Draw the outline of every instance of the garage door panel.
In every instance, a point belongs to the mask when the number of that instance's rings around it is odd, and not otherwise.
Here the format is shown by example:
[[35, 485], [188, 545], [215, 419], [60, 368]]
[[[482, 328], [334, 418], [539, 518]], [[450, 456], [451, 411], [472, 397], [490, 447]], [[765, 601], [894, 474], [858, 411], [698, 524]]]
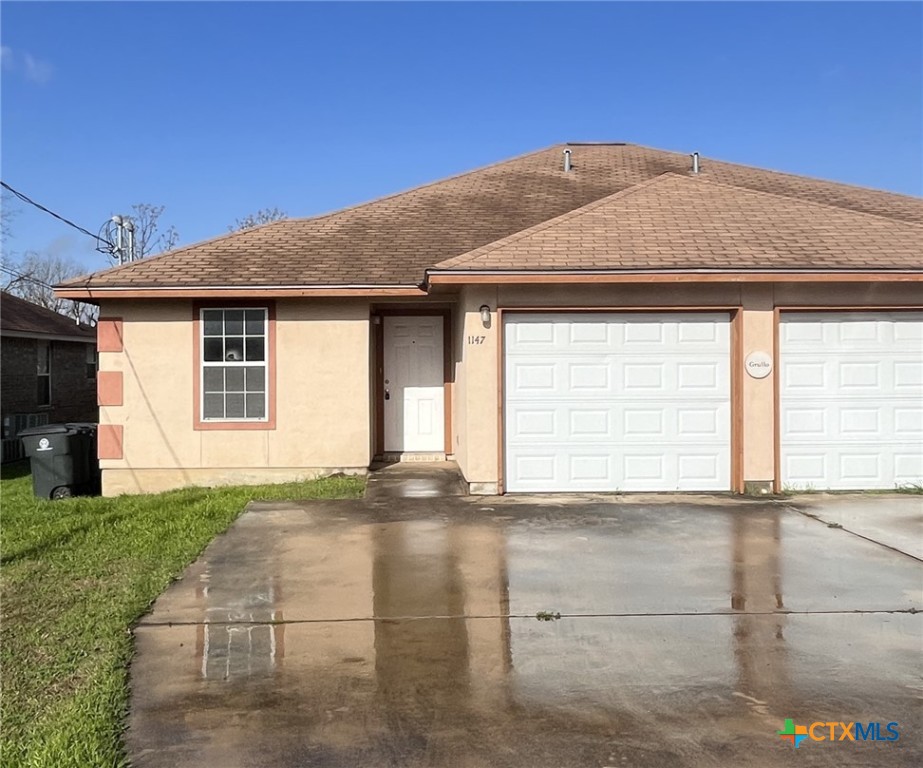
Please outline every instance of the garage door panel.
[[559, 475], [556, 465], [556, 457], [553, 453], [547, 452], [532, 454], [525, 452], [517, 454], [511, 469], [525, 486], [537, 489], [552, 485], [557, 484]]
[[894, 450], [894, 462], [895, 484], [900, 485], [919, 485], [923, 476], [923, 455], [916, 446], [900, 446]]
[[894, 410], [894, 433], [897, 438], [902, 440], [906, 439], [911, 440], [923, 440], [923, 407], [911, 407], [897, 406]]
[[682, 362], [677, 364], [676, 374], [677, 380], [676, 388], [679, 393], [709, 391], [713, 393], [719, 391], [719, 379], [722, 373], [720, 364], [713, 362]]
[[547, 348], [554, 344], [554, 324], [549, 321], [533, 321], [518, 323], [512, 330], [508, 341], [514, 343], [519, 349], [538, 348]]
[[783, 477], [787, 478], [788, 482], [809, 488], [817, 488], [822, 483], [826, 482], [826, 478], [831, 474], [828, 470], [828, 452], [824, 450], [803, 450], [793, 447], [782, 456], [783, 468]]
[[875, 488], [894, 472], [891, 456], [882, 456], [874, 447], [845, 448], [834, 445], [818, 450], [792, 448], [783, 459], [783, 470], [791, 486], [805, 490], [822, 490], [834, 487], [838, 490], [860, 490]]
[[518, 409], [513, 416], [516, 433], [526, 439], [531, 440], [537, 438], [553, 438], [557, 436], [557, 415], [553, 408], [534, 408]]
[[538, 492], [564, 489], [577, 486], [583, 491], [599, 491], [612, 490], [612, 478], [617, 474], [615, 452], [594, 447], [590, 450], [574, 450], [564, 453], [548, 446], [541, 448], [525, 448], [516, 452], [508, 467], [508, 473], [517, 479], [517, 491]]
[[512, 385], [517, 392], [553, 392], [556, 387], [556, 364], [543, 362], [530, 363], [514, 362], [512, 370]]
[[648, 439], [652, 437], [663, 438], [668, 438], [666, 422], [668, 417], [663, 408], [654, 408], [646, 405], [633, 408], [625, 407], [623, 413], [623, 424], [621, 432], [626, 439], [639, 438]]
[[839, 406], [838, 431], [841, 438], [851, 440], [873, 439], [880, 440], [884, 438], [887, 432], [883, 423], [885, 415], [882, 408], [868, 407]]
[[617, 436], [614, 414], [604, 408], [575, 407], [553, 402], [541, 401], [527, 403], [509, 404], [507, 422], [513, 426], [508, 437], [508, 443], [519, 446], [533, 445], [537, 438], [552, 443], [591, 441], [615, 442]]
[[833, 378], [841, 392], [849, 392], [853, 390], [870, 390], [874, 393], [880, 392], [883, 384], [883, 378], [881, 374], [882, 363], [878, 361], [864, 361], [860, 362], [839, 362], [836, 368], [836, 376]]
[[538, 438], [555, 443], [607, 443], [614, 449], [621, 443], [646, 442], [654, 438], [666, 443], [694, 442], [699, 439], [709, 439], [721, 443], [730, 430], [730, 408], [728, 403], [690, 405], [643, 400], [625, 402], [609, 398], [585, 404], [578, 402], [566, 404], [543, 401], [507, 403], [507, 421], [512, 427], [507, 437], [507, 445], [528, 446]]
[[605, 485], [609, 482], [612, 476], [612, 456], [606, 453], [598, 452], [594, 454], [572, 454], [567, 457], [568, 465], [568, 480], [583, 484], [588, 483], [597, 483]]
[[867, 312], [863, 313], [783, 313], [780, 328], [780, 429], [782, 482], [785, 486], [838, 490], [882, 489], [923, 481], [923, 312]]
[[923, 323], [908, 317], [903, 319], [899, 318], [895, 318], [892, 327], [893, 337], [895, 341], [913, 342], [914, 341], [919, 343], [919, 345], [923, 345]]
[[823, 316], [818, 313], [785, 313], [784, 325], [780, 329], [780, 339], [790, 351], [796, 351], [800, 348], [813, 352], [819, 343], [844, 353], [874, 349], [883, 344], [887, 344], [899, 337], [915, 333], [913, 320], [909, 319], [906, 326], [899, 318], [884, 317], [878, 313], [856, 312], [837, 312]]
[[894, 362], [894, 373], [893, 377], [894, 389], [902, 394], [911, 392], [923, 395], [923, 361], [913, 361], [903, 360]]
[[790, 391], [812, 391], [821, 392], [826, 390], [828, 378], [827, 372], [828, 366], [816, 361], [804, 362], [792, 359], [785, 367], [782, 373], [782, 386]]
[[783, 433], [789, 437], [789, 442], [795, 442], [802, 440], [813, 442], [824, 437], [829, 431], [827, 426], [828, 416], [827, 404], [823, 403], [816, 406], [809, 403], [802, 403], [797, 407], [792, 407], [784, 411], [781, 418]]
[[872, 441], [876, 443], [898, 440], [920, 439], [923, 434], [923, 408], [906, 399], [897, 401], [884, 401], [865, 399], [837, 400], [812, 398], [799, 400], [797, 405], [790, 403], [781, 410], [781, 430], [788, 444], [809, 443], [865, 442]]
[[723, 457], [716, 453], [695, 455], [682, 455], [678, 457], [678, 475], [681, 482], [708, 482], [715, 483], [715, 490], [719, 489], [717, 485], [721, 479], [721, 470], [720, 463]]
[[615, 440], [616, 434], [614, 414], [604, 409], [564, 408], [568, 418], [568, 428], [567, 436], [572, 439], [587, 438], [595, 441], [604, 440]]
[[699, 345], [714, 344], [720, 346], [727, 337], [728, 325], [714, 322], [713, 320], [703, 321], [689, 320], [687, 317], [687, 321], [676, 326], [676, 339], [684, 344]]
[[566, 329], [570, 346], [576, 350], [586, 351], [591, 350], [605, 353], [614, 347], [614, 330], [609, 323], [590, 321], [588, 322], [570, 324]]
[[708, 436], [717, 438], [729, 432], [730, 426], [730, 409], [724, 404], [707, 408], [678, 406], [676, 410], [677, 418], [678, 434], [690, 437], [703, 437]]
[[[506, 317], [505, 338], [506, 488], [513, 491], [596, 490], [727, 490], [730, 485], [730, 413], [729, 318], [727, 314], [563, 313], [550, 318], [546, 315]], [[528, 373], [534, 367], [542, 374]]]
[[611, 366], [604, 362], [599, 363], [572, 363], [567, 366], [567, 374], [566, 385], [569, 391], [576, 393], [586, 393], [595, 395], [608, 393], [611, 389]]

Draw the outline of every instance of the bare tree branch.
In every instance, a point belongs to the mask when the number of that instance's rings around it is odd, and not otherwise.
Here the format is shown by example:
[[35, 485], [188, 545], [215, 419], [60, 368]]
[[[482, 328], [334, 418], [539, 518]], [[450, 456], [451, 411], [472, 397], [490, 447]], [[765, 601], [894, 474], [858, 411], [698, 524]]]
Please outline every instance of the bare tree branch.
[[265, 224], [286, 219], [288, 218], [287, 213], [275, 207], [262, 209], [248, 215], [241, 219], [237, 219], [234, 224], [228, 227], [229, 231], [241, 231]]
[[163, 231], [160, 230], [160, 219], [166, 207], [145, 203], [131, 205], [133, 213], [131, 217], [135, 227], [135, 253], [139, 259], [155, 253], [171, 250], [178, 243], [179, 235], [175, 227], [171, 225]]
[[74, 319], [82, 323], [95, 325], [99, 310], [95, 306], [56, 297], [53, 291], [54, 285], [70, 278], [84, 274], [86, 270], [79, 264], [64, 257], [27, 251], [18, 262], [5, 257], [2, 271], [4, 285], [3, 290], [33, 303]]
[[12, 258], [14, 254], [9, 248], [9, 242], [12, 237], [11, 225], [13, 220], [20, 212], [14, 205], [12, 195], [4, 191], [0, 200], [0, 252], [5, 257]]

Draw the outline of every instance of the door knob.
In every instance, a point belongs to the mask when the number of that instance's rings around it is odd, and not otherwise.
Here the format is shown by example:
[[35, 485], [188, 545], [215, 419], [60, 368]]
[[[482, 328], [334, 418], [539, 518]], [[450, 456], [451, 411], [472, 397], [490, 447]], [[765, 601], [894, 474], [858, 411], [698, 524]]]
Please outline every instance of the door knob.
[[390, 392], [387, 388], [385, 391], [384, 399], [386, 400], [390, 400]]

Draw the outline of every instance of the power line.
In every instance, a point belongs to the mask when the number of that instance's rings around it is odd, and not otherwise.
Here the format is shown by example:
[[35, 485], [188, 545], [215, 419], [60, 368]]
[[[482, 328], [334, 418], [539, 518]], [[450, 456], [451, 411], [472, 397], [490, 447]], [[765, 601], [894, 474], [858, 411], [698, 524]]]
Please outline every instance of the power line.
[[91, 232], [33, 200], [23, 193], [18, 191], [5, 182], [0, 181], [0, 185], [18, 198], [27, 203], [50, 215], [71, 227], [97, 241], [97, 247], [101, 241], [111, 248], [112, 244], [102, 238], [97, 234], [95, 235]]
[[30, 282], [50, 290], [53, 290], [53, 286], [39, 279], [29, 275], [19, 272], [4, 265], [0, 265], [0, 271], [12, 277]]

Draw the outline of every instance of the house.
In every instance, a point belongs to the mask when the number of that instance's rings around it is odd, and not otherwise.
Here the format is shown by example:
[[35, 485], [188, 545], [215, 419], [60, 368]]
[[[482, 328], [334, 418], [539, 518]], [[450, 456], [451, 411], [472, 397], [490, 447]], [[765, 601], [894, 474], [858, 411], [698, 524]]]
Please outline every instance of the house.
[[22, 429], [47, 423], [83, 421], [95, 422], [99, 419], [96, 398], [96, 334], [93, 328], [76, 324], [74, 320], [3, 291], [0, 298], [0, 420], [2, 426], [3, 462], [23, 458], [21, 441], [15, 437]]
[[57, 295], [99, 304], [101, 453], [104, 494], [150, 491], [185, 485], [278, 481], [333, 472], [364, 472], [374, 459], [455, 458], [473, 493], [583, 491], [724, 491], [764, 493], [785, 488], [845, 489], [886, 488], [923, 482], [923, 200], [627, 144], [559, 145], [328, 215], [268, 223], [58, 285]]

